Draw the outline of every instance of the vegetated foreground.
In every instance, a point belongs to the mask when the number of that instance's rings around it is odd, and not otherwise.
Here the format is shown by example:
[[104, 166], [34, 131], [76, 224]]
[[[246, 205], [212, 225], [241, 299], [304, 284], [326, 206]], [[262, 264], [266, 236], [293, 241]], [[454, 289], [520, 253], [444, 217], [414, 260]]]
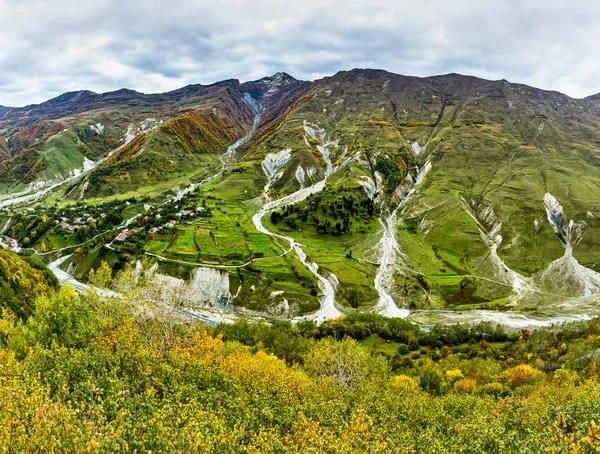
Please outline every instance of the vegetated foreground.
[[[0, 319], [0, 452], [327, 452], [344, 453], [367, 452], [499, 452], [596, 452], [600, 447], [596, 424], [600, 417], [600, 380], [596, 366], [600, 358], [600, 323], [599, 319], [532, 332], [509, 333], [490, 325], [436, 327], [427, 332], [406, 321], [374, 314], [355, 314], [317, 325], [313, 322], [253, 324], [242, 321], [213, 328], [181, 320], [166, 306], [149, 303], [140, 309], [139, 295], [152, 289], [134, 288], [122, 276], [119, 285], [130, 290], [119, 297], [101, 295], [92, 290], [81, 295], [65, 286], [56, 295], [38, 298], [33, 315], [24, 320], [5, 308]], [[111, 276], [103, 270], [94, 276], [94, 283], [105, 286]]]

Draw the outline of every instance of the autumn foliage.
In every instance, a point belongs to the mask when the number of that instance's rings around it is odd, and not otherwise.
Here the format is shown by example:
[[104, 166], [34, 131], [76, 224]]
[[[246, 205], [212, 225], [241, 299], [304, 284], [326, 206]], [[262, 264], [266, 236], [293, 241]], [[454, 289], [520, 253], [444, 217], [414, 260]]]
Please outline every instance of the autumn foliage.
[[[81, 295], [66, 287], [55, 295], [39, 299], [35, 313], [25, 322], [13, 316], [0, 320], [0, 452], [327, 452], [336, 453], [407, 452], [591, 452], [600, 446], [596, 423], [600, 418], [600, 384], [591, 362], [577, 363], [584, 345], [595, 346], [598, 340], [587, 335], [574, 340], [562, 350], [564, 367], [552, 372], [532, 353], [548, 347], [537, 344], [538, 334], [516, 342], [513, 353], [522, 352], [523, 364], [480, 356], [470, 358], [459, 353], [436, 354], [395, 370], [386, 358], [350, 337], [318, 336], [319, 330], [306, 324], [295, 327], [288, 323], [265, 325], [238, 324], [218, 330], [172, 317], [163, 307], [149, 305], [141, 311], [133, 296], [117, 299], [92, 293]], [[500, 345], [474, 343], [456, 346], [484, 354]], [[557, 338], [556, 333], [548, 332], [545, 340]], [[237, 336], [248, 345], [231, 338]]]
[[56, 277], [40, 262], [34, 259], [25, 260], [0, 247], [0, 310], [5, 309], [18, 317], [25, 318], [32, 314], [34, 310], [36, 299], [43, 295], [50, 295], [57, 286]]

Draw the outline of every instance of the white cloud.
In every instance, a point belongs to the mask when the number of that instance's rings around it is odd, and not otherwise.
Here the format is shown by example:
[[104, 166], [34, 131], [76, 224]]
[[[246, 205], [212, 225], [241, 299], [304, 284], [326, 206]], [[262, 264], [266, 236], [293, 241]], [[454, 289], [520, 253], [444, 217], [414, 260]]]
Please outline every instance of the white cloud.
[[283, 70], [299, 78], [312, 79], [355, 67], [374, 67], [404, 74], [421, 76], [457, 72], [495, 79], [504, 78], [581, 97], [600, 91], [600, 60], [593, 45], [600, 40], [600, 31], [595, 22], [600, 13], [600, 4], [582, 0], [569, 1], [515, 0], [492, 2], [485, 0], [428, 0], [417, 2], [410, 0], [287, 1], [279, 0], [178, 1], [154, 0], [90, 0], [76, 4], [69, 0], [0, 0], [0, 105], [18, 105], [42, 101], [66, 91], [88, 89], [99, 92], [126, 87], [145, 92], [165, 91], [190, 83], [210, 83], [227, 78], [254, 79]]

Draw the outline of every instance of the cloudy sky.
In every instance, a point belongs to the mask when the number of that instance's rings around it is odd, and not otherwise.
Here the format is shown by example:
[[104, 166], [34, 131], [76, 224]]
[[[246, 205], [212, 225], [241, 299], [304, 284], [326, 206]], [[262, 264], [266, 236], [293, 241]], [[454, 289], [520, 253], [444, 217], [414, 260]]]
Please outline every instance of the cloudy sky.
[[355, 67], [380, 68], [402, 74], [424, 76], [454, 72], [529, 84], [541, 88], [558, 90], [574, 97], [583, 97], [600, 91], [600, 53], [596, 50], [600, 39], [600, 3], [587, 0], [497, 0], [293, 0], [168, 0], [89, 0], [77, 2], [70, 0], [0, 0], [0, 105], [19, 106], [43, 101], [66, 91], [85, 89], [102, 92], [125, 87], [148, 93], [166, 91], [191, 83], [209, 83], [228, 78], [252, 80], [283, 70], [296, 77], [310, 80]]

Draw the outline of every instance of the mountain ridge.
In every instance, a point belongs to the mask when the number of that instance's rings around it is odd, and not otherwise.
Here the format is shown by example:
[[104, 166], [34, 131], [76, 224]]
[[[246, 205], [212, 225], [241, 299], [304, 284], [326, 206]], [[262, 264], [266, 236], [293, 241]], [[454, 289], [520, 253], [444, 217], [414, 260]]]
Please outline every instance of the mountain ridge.
[[541, 92], [559, 94], [574, 101], [593, 100], [600, 99], [600, 92], [580, 98], [572, 97], [557, 90], [539, 88], [534, 86], [517, 82], [511, 82], [506, 79], [488, 79], [471, 75], [453, 72], [442, 74], [427, 76], [414, 76], [391, 72], [384, 69], [372, 68], [357, 68], [359, 67], [348, 70], [341, 70], [331, 76], [327, 76], [311, 81], [297, 79], [285, 72], [277, 72], [270, 76], [266, 76], [260, 79], [242, 82], [238, 79], [226, 79], [208, 84], [199, 84], [191, 83], [185, 86], [175, 89], [163, 92], [142, 93], [136, 90], [124, 87], [106, 92], [98, 93], [85, 89], [66, 92], [42, 102], [30, 104], [20, 107], [8, 107], [0, 105], [0, 112], [4, 109], [20, 110], [29, 109], [41, 106], [48, 103], [62, 102], [64, 98], [68, 98], [74, 96], [90, 95], [99, 97], [110, 98], [117, 94], [128, 93], [133, 97], [158, 97], [170, 95], [190, 89], [204, 88], [222, 84], [233, 83], [239, 85], [246, 85], [251, 84], [280, 75], [284, 75], [298, 82], [313, 83], [340, 75], [347, 74], [373, 73], [388, 74], [392, 76], [398, 76], [409, 79], [428, 80], [433, 81], [448, 78], [458, 78], [487, 83], [507, 83], [513, 86], [517, 86]]

